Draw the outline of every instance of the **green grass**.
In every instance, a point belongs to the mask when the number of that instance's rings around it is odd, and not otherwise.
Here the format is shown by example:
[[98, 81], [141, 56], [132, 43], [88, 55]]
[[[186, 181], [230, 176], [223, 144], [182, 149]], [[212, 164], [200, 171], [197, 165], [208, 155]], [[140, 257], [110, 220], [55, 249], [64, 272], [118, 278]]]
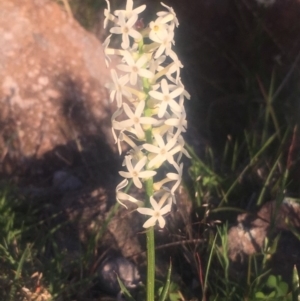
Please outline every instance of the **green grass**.
[[[279, 125], [276, 109], [272, 104], [272, 95], [268, 95], [266, 105], [260, 108], [257, 123], [264, 126], [244, 131], [244, 139], [228, 140], [225, 145], [223, 154], [217, 158], [214, 154], [213, 149], [208, 147], [204, 158], [198, 158], [193, 150], [189, 148], [192, 159], [189, 174], [193, 183], [190, 189], [195, 211], [197, 211], [199, 220], [206, 223], [210, 220], [220, 220], [223, 225], [203, 229], [203, 235], [215, 235], [216, 239], [209, 239], [206, 247], [200, 256], [205, 259], [206, 267], [202, 267], [206, 271], [204, 281], [200, 279], [203, 295], [201, 301], [212, 300], [292, 300], [293, 284], [284, 282], [279, 275], [273, 275], [268, 263], [275, 252], [279, 238], [265, 242], [265, 247], [260, 253], [250, 256], [246, 268], [247, 272], [240, 276], [239, 281], [230, 275], [230, 260], [228, 256], [228, 222], [234, 222], [237, 213], [257, 211], [260, 206], [269, 200], [276, 200], [279, 207], [290, 184], [289, 173], [287, 165], [286, 145], [292, 134], [292, 128], [288, 125]], [[212, 257], [215, 264], [211, 265]], [[218, 161], [218, 165], [214, 162]]]
[[85, 252], [72, 259], [68, 251], [61, 248], [56, 236], [57, 231], [66, 231], [67, 223], [57, 223], [60, 213], [51, 214], [41, 219], [41, 215], [45, 213], [45, 208], [39, 204], [30, 204], [30, 200], [25, 200], [18, 196], [8, 185], [0, 189], [0, 284], [1, 290], [0, 292], [1, 300], [5, 301], [14, 300], [22, 300], [26, 297], [33, 301], [38, 296], [43, 296], [54, 300], [58, 297], [64, 296], [67, 300], [80, 288], [81, 294], [86, 290], [92, 286], [92, 279], [87, 270], [91, 262], [84, 257]]

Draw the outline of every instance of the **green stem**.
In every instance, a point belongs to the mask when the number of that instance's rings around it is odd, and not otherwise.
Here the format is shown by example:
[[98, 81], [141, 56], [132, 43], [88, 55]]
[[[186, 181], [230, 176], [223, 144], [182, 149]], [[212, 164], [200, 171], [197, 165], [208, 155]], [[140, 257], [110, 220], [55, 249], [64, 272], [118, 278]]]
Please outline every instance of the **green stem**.
[[[155, 239], [154, 228], [153, 226], [148, 229], [146, 233], [147, 243], [147, 283], [146, 287], [147, 301], [154, 301], [155, 297]], [[151, 208], [150, 198], [153, 194], [153, 177], [145, 180], [146, 200], [146, 207]], [[148, 93], [150, 87], [148, 79], [144, 78], [143, 81], [143, 90], [148, 96], [146, 99], [146, 107], [144, 113], [145, 116], [151, 116], [151, 110], [148, 109], [148, 103], [149, 97]], [[152, 136], [152, 128], [147, 129], [149, 130], [145, 130], [146, 142], [153, 145]]]
[[[147, 241], [147, 282], [146, 289], [147, 297], [147, 301], [154, 301], [155, 293], [155, 243], [154, 226], [150, 227], [146, 233]], [[146, 195], [146, 206], [150, 208], [150, 198], [153, 194], [153, 178], [148, 178], [145, 183]], [[149, 132], [151, 131], [148, 131], [148, 136], [146, 131], [147, 142], [152, 142], [152, 138]]]
[[155, 281], [155, 248], [154, 231], [154, 227], [151, 227], [147, 232], [147, 283], [147, 301], [154, 301]]

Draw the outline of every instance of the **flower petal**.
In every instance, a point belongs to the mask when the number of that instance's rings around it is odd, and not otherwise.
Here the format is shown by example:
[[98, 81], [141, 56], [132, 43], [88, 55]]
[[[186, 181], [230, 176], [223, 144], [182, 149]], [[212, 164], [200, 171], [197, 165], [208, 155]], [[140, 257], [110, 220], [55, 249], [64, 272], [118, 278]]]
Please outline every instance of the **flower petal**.
[[159, 217], [158, 220], [158, 221], [160, 228], [164, 228], [164, 227], [166, 223], [165, 219], [163, 217]]
[[143, 144], [143, 148], [148, 151], [152, 153], [159, 153], [160, 149], [157, 147], [151, 144]]
[[139, 171], [145, 166], [147, 159], [147, 157], [145, 156], [136, 164], [134, 169], [136, 170], [134, 171]]
[[143, 225], [144, 228], [148, 228], [154, 226], [156, 222], [157, 218], [156, 220], [156, 217], [152, 217], [148, 219]]
[[153, 210], [149, 208], [137, 208], [136, 210], [140, 213], [146, 215], [153, 215]]

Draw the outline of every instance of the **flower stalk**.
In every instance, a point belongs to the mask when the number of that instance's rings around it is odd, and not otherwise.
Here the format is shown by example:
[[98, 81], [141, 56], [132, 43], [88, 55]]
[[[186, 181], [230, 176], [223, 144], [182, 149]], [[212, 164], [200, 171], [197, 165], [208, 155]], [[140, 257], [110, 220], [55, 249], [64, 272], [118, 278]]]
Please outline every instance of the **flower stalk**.
[[[190, 157], [184, 147], [184, 140], [181, 133], [186, 131], [187, 124], [184, 106], [184, 100], [190, 97], [182, 84], [180, 76], [180, 70], [183, 66], [172, 48], [174, 44], [174, 30], [179, 24], [173, 9], [161, 3], [166, 10], [157, 13], [157, 18], [145, 27], [139, 16], [145, 9], [147, 5], [142, 5], [136, 8], [133, 7], [133, 0], [127, 0], [125, 9], [111, 12], [109, 1], [106, 0], [108, 7], [104, 12], [105, 17], [104, 28], [112, 21], [111, 34], [104, 42], [104, 46], [106, 65], [110, 65], [112, 55], [121, 57], [121, 62], [117, 64], [116, 69], [111, 69], [111, 82], [106, 85], [110, 92], [110, 102], [116, 102], [117, 109], [112, 118], [112, 133], [121, 156], [123, 146], [127, 144], [127, 151], [123, 164], [125, 170], [119, 172], [123, 179], [116, 189], [116, 198], [118, 202], [127, 208], [126, 202], [134, 203], [137, 207], [137, 212], [148, 217], [142, 226], [147, 229], [147, 301], [154, 301], [155, 261], [155, 245], [154, 228], [158, 222], [160, 229], [166, 225], [166, 216], [170, 213], [173, 203], [176, 203], [175, 193], [181, 182], [183, 163], [180, 162], [183, 154]], [[125, 191], [130, 179], [136, 188], [145, 190], [145, 200], [139, 200]], [[121, 36], [120, 48], [116, 49], [109, 48], [110, 41], [112, 34]], [[160, 168], [159, 176], [157, 172]]]

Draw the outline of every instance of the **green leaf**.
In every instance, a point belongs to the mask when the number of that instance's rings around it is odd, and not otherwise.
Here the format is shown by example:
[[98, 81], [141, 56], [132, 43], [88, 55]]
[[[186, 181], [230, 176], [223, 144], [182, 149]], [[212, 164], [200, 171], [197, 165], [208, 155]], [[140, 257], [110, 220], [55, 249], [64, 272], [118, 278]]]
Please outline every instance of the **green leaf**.
[[170, 260], [170, 264], [166, 278], [165, 283], [159, 298], [159, 301], [165, 301], [169, 291], [170, 283], [170, 278], [171, 276], [172, 264]]
[[265, 294], [261, 292], [257, 292], [256, 294], [255, 292], [255, 297], [259, 299], [265, 299], [266, 297], [266, 295]]
[[293, 273], [292, 288], [292, 300], [294, 301], [298, 301], [300, 300], [299, 283], [299, 273], [298, 273], [296, 265], [295, 265], [293, 269]]
[[179, 294], [179, 292], [174, 292], [169, 294], [170, 301], [175, 301], [182, 300], [182, 295]]
[[32, 246], [28, 244], [26, 247], [26, 248], [23, 253], [19, 262], [18, 265], [15, 276], [15, 279], [19, 279], [21, 276], [23, 266], [25, 261], [28, 257], [30, 255], [30, 251]]
[[129, 301], [135, 301], [135, 300], [131, 295], [130, 293], [125, 286], [117, 274], [117, 279], [122, 292], [124, 295], [126, 300]]
[[276, 293], [277, 292], [273, 291], [266, 297], [271, 298], [272, 298], [276, 296]]
[[277, 290], [278, 296], [283, 296], [287, 295], [288, 291], [288, 284], [282, 281], [281, 283], [280, 281], [278, 288], [277, 286]]
[[277, 286], [277, 280], [275, 276], [274, 275], [270, 275], [268, 278], [267, 282], [267, 286], [271, 288], [276, 288]]

